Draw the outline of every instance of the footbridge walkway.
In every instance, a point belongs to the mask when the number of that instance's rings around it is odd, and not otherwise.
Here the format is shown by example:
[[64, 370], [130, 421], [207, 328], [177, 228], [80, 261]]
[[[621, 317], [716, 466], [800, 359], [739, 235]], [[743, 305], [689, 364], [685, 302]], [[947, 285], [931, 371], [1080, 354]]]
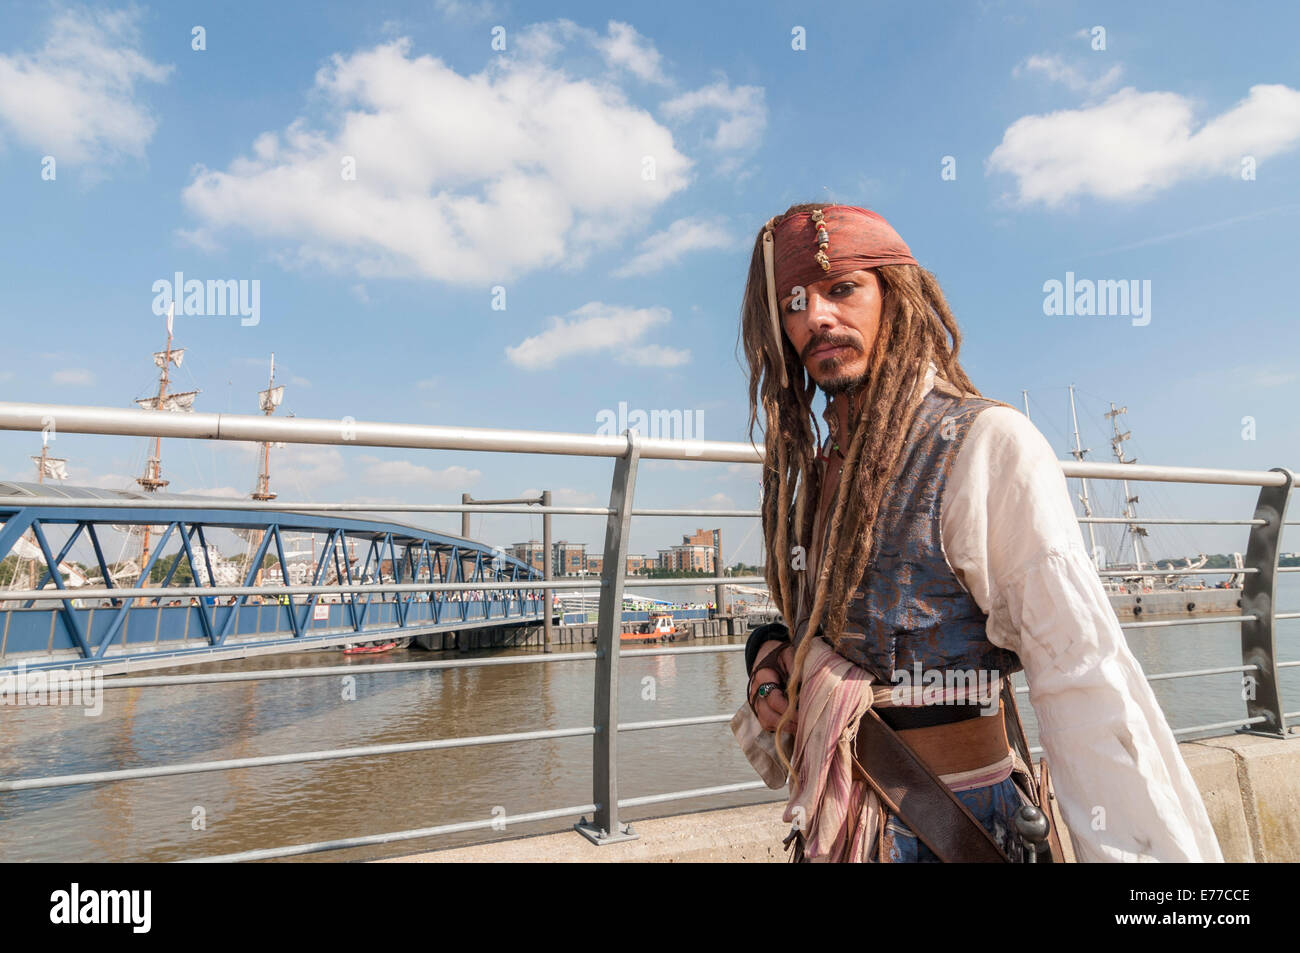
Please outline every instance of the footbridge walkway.
[[[542, 573], [485, 543], [394, 522], [335, 515], [345, 507], [296, 504], [294, 511], [259, 503], [79, 487], [0, 483], [0, 561], [20, 549], [33, 557], [23, 564], [40, 595], [10, 591], [0, 607], [0, 671], [93, 668], [106, 674], [239, 655], [417, 636], [485, 627], [535, 625], [543, 620], [543, 592], [515, 587], [483, 589], [483, 583], [536, 583]], [[143, 566], [132, 575], [152, 582], [142, 589], [123, 588], [105, 556], [110, 542], [151, 527], [155, 538]], [[242, 580], [222, 586], [209, 541], [224, 534], [249, 543]], [[67, 560], [79, 542], [94, 554], [91, 581]], [[286, 540], [312, 539], [310, 557], [286, 547]], [[49, 599], [49, 585], [61, 594], [57, 601]], [[69, 575], [86, 584], [71, 588]], [[175, 554], [160, 563], [169, 547]]]

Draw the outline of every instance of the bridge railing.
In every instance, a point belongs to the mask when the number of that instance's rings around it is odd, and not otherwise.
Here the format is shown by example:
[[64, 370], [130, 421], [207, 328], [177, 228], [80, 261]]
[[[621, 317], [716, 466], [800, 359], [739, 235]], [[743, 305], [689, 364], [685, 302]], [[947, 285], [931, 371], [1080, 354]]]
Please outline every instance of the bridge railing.
[[[0, 403], [0, 429], [41, 431], [53, 418], [61, 432], [454, 450], [560, 454], [615, 459], [608, 507], [412, 504], [239, 503], [240, 508], [345, 511], [541, 513], [606, 517], [606, 530], [600, 581], [557, 579], [540, 582], [384, 584], [364, 591], [600, 589], [596, 651], [534, 656], [372, 665], [365, 672], [375, 674], [487, 666], [594, 662], [592, 724], [568, 728], [379, 745], [46, 777], [0, 780], [0, 793], [255, 767], [584, 736], [593, 738], [593, 789], [590, 803], [498, 818], [243, 852], [205, 860], [256, 860], [428, 838], [437, 835], [495, 828], [502, 822], [520, 823], [586, 815], [576, 828], [597, 844], [635, 837], [619, 818], [620, 809], [763, 788], [759, 780], [625, 798], [618, 796], [618, 737], [624, 732], [727, 722], [732, 713], [628, 723], [618, 721], [619, 662], [622, 657], [741, 652], [740, 645], [619, 650], [623, 592], [640, 587], [764, 584], [760, 577], [645, 579], [625, 576], [630, 524], [634, 517], [697, 516], [728, 518], [760, 516], [757, 510], [634, 509], [637, 469], [642, 459], [761, 464], [763, 452], [750, 444], [641, 438], [634, 430], [618, 437], [216, 414], [185, 415], [106, 408]], [[1250, 526], [1240, 615], [1122, 623], [1126, 630], [1217, 622], [1241, 622], [1242, 665], [1147, 675], [1148, 681], [1239, 673], [1252, 680], [1243, 719], [1177, 728], [1175, 734], [1230, 728], [1287, 738], [1287, 719], [1300, 717], [1300, 711], [1283, 712], [1279, 672], [1300, 662], [1277, 660], [1274, 622], [1300, 617], [1300, 612], [1276, 612], [1276, 584], [1280, 572], [1296, 570], [1278, 566], [1280, 537], [1295, 473], [1282, 469], [1260, 471], [1062, 462], [1066, 477], [1260, 487], [1254, 517], [1240, 520], [1143, 520], [1139, 522]], [[328, 677], [353, 669], [324, 668], [113, 678], [103, 684], [109, 689], [291, 678]], [[193, 593], [177, 586], [168, 595], [315, 594], [348, 593], [359, 586], [206, 587]], [[158, 590], [81, 590], [88, 598], [157, 595]], [[12, 592], [7, 597], [39, 600], [64, 599], [67, 594], [43, 590]]]

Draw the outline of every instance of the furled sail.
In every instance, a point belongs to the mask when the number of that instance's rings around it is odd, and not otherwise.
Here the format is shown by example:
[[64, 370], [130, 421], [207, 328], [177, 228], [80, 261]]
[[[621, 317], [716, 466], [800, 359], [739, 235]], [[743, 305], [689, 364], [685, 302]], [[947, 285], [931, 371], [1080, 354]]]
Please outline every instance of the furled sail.
[[157, 397], [140, 398], [135, 401], [142, 409], [173, 411], [171, 412], [193, 412], [193, 406], [195, 398], [200, 391], [195, 391], [173, 393], [161, 398]]
[[260, 409], [264, 412], [273, 412], [275, 408], [279, 406], [283, 398], [285, 387], [283, 386], [273, 387], [266, 390], [259, 391], [260, 403]]
[[31, 459], [36, 462], [42, 478], [64, 480], [69, 479], [66, 466], [67, 460], [63, 458], [32, 456]]
[[[179, 368], [182, 365], [185, 348], [177, 348], [170, 351], [171, 363]], [[166, 365], [168, 352], [166, 351], [160, 351], [153, 354], [153, 359], [156, 366], [162, 368]]]

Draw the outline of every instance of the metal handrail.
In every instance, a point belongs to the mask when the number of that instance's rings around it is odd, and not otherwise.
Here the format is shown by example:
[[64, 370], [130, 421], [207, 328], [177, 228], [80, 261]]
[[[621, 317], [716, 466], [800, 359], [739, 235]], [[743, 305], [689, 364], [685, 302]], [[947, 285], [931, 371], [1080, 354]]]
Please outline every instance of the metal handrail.
[[[589, 804], [532, 813], [395, 832], [278, 848], [263, 849], [196, 859], [188, 861], [192, 863], [226, 863], [273, 859], [312, 853], [428, 838], [439, 835], [489, 829], [501, 829], [510, 824], [530, 823], [545, 820], [583, 815], [594, 812], [599, 805]], [[621, 799], [619, 807], [630, 807], [753, 790], [767, 786], [762, 781], [754, 781], [701, 788], [663, 794]]]
[[[1097, 575], [1104, 577], [1139, 577], [1163, 575], [1190, 575], [1194, 574], [1221, 575], [1248, 574], [1260, 571], [1253, 567], [1244, 567], [1240, 569], [1224, 568], [1180, 569], [1176, 567], [1170, 568], [1157, 568], [1153, 567], [1149, 569], [1109, 570], [1100, 570]], [[1255, 525], [1265, 525], [1261, 521]]]
[[[616, 739], [619, 732], [721, 722], [727, 715], [617, 724], [617, 671], [622, 655], [699, 652], [703, 649], [618, 651], [618, 627], [623, 587], [763, 583], [763, 577], [627, 579], [622, 570], [630, 518], [637, 516], [757, 517], [757, 510], [635, 509], [632, 504], [637, 464], [642, 459], [761, 464], [763, 451], [754, 444], [648, 439], [631, 432], [618, 437], [520, 431], [223, 414], [172, 414], [167, 412], [42, 404], [0, 403], [0, 429], [36, 431], [46, 429], [52, 417], [61, 432], [521, 453], [562, 454], [616, 459], [615, 473], [608, 507], [473, 506], [474, 512], [606, 516], [606, 567], [600, 579], [368, 585], [47, 590], [15, 592], [12, 597], [41, 601], [243, 595], [298, 595], [390, 592], [561, 589], [601, 591], [597, 651], [549, 657], [545, 661], [586, 660], [596, 661], [595, 719], [592, 727], [372, 746], [71, 776], [0, 782], [0, 790], [21, 790], [15, 785], [50, 786], [70, 778], [119, 779], [294, 762], [572, 736], [593, 736], [593, 804], [516, 816], [513, 823], [594, 812], [589, 828], [598, 843], [617, 840], [626, 827], [618, 823], [618, 808], [764, 786], [751, 782], [634, 798], [617, 798]], [[1296, 713], [1283, 713], [1277, 695], [1276, 672], [1300, 662], [1278, 663], [1272, 646], [1272, 623], [1300, 613], [1273, 613], [1271, 600], [1276, 571], [1295, 571], [1277, 564], [1277, 543], [1289, 491], [1300, 479], [1285, 470], [1258, 471], [1058, 461], [1065, 477], [1261, 487], [1260, 504], [1251, 520], [1146, 519], [1143, 523], [1251, 526], [1251, 543], [1243, 573], [1247, 579], [1243, 615], [1224, 618], [1128, 623], [1124, 629], [1235, 621], [1243, 624], [1243, 666], [1161, 674], [1148, 680], [1253, 671], [1262, 677], [1268, 697], [1249, 705], [1246, 719], [1177, 729], [1175, 735], [1216, 728], [1262, 726], [1274, 737]], [[467, 507], [441, 504], [264, 504], [247, 501], [184, 500], [68, 500], [64, 498], [15, 498], [0, 501], [0, 509], [36, 505], [117, 508], [215, 508], [312, 512], [463, 512]], [[229, 855], [224, 859], [255, 859], [388, 842], [496, 826], [498, 819]], [[415, 663], [422, 668], [449, 668], [480, 664], [519, 664], [531, 658], [453, 663]], [[1134, 524], [1130, 518], [1084, 517], [1080, 522]], [[348, 667], [348, 674], [387, 671], [389, 666]], [[174, 684], [145, 677], [135, 684]], [[1112, 570], [1103, 575], [1133, 575], [1132, 571]], [[1179, 572], [1152, 568], [1148, 574]], [[740, 651], [740, 645], [714, 649]]]
[[1148, 621], [1142, 622], [1120, 623], [1121, 629], [1137, 629], [1171, 627], [1186, 625], [1214, 624], [1228, 622], [1250, 622], [1259, 620], [1258, 615], [1241, 615], [1239, 616], [1214, 616], [1198, 618]]
[[[103, 684], [103, 689], [118, 689], [228, 683], [251, 681], [340, 676], [362, 674], [366, 675], [515, 665], [542, 664], [596, 660], [596, 652], [565, 652], [538, 656], [517, 656], [498, 658], [369, 664], [362, 666], [338, 666], [158, 676], [116, 676]], [[737, 653], [745, 651], [743, 645], [708, 646], [622, 650], [619, 656], [630, 657], [700, 654]]]
[[[245, 512], [267, 512], [322, 513], [353, 512], [365, 514], [384, 513], [490, 513], [497, 514], [606, 516], [611, 511], [606, 507], [523, 504], [418, 504], [387, 503], [379, 504], [235, 500], [219, 498], [168, 497], [164, 499], [92, 499], [34, 495], [29, 497], [0, 497], [0, 512], [9, 506], [38, 506], [47, 508], [162, 509], [208, 510], [217, 509]], [[634, 509], [632, 516], [688, 516], [757, 518], [762, 511], [734, 509], [727, 510], [686, 508], [682, 509]]]
[[[364, 583], [321, 585], [235, 586], [174, 586], [145, 588], [110, 587], [94, 588], [90, 587], [30, 590], [0, 590], [6, 601], [62, 601], [72, 599], [106, 599], [218, 597], [246, 595], [287, 595], [401, 593], [438, 591], [455, 592], [563, 589], [568, 590], [599, 589], [605, 584], [596, 577], [543, 580], [520, 580], [459, 582]], [[712, 577], [626, 578], [623, 584], [635, 588], [688, 587], [719, 584], [742, 585], [766, 584], [765, 578], [758, 576]]]
[[1266, 521], [1261, 519], [1211, 519], [1189, 518], [1167, 518], [1095, 517], [1077, 517], [1078, 523], [1133, 525], [1131, 524], [1152, 525], [1264, 525]]
[[[261, 767], [468, 747], [596, 735], [597, 727], [570, 728], [429, 740], [280, 754], [82, 773], [70, 775], [0, 780], [0, 792], [69, 787], [87, 784], [146, 779], [257, 767]], [[639, 731], [729, 722], [733, 715], [724, 714], [617, 724], [617, 731]]]
[[319, 852], [384, 844], [478, 830], [499, 829], [509, 824], [527, 823], [581, 815], [594, 812], [598, 805], [586, 804], [519, 815], [496, 817], [490, 819], [441, 825], [433, 827], [274, 848], [268, 848], [194, 859], [183, 862], [194, 863], [231, 863], [273, 859]]
[[[621, 458], [627, 453], [627, 438], [618, 436], [355, 421], [351, 419], [288, 418], [222, 413], [173, 413], [165, 411], [21, 402], [0, 402], [0, 430], [47, 432], [52, 419], [59, 433], [210, 439], [246, 442], [279, 442], [328, 445], [570, 455]], [[1062, 470], [1067, 477], [1262, 486], [1281, 486], [1286, 480], [1280, 472], [1193, 467], [1177, 467], [1091, 462], [1061, 461]], [[752, 444], [715, 441], [639, 438], [639, 458], [708, 462], [762, 463], [764, 449]]]
[[0, 781], [0, 791], [15, 791], [192, 774], [243, 768], [292, 764], [485, 745], [595, 735], [598, 729], [594, 727], [570, 728], [376, 745], [262, 756], [93, 772], [70, 775]]

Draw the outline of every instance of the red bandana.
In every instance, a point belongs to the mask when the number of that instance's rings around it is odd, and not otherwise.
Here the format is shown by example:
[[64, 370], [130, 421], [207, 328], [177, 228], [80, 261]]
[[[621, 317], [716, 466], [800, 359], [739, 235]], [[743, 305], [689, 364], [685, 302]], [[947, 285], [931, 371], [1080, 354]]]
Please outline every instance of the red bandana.
[[855, 271], [893, 264], [917, 264], [905, 242], [887, 221], [875, 212], [852, 206], [830, 205], [821, 209], [821, 223], [814, 220], [815, 212], [796, 213], [785, 218], [774, 229], [774, 253], [775, 281], [778, 299], [790, 295], [794, 287], [808, 285]]

